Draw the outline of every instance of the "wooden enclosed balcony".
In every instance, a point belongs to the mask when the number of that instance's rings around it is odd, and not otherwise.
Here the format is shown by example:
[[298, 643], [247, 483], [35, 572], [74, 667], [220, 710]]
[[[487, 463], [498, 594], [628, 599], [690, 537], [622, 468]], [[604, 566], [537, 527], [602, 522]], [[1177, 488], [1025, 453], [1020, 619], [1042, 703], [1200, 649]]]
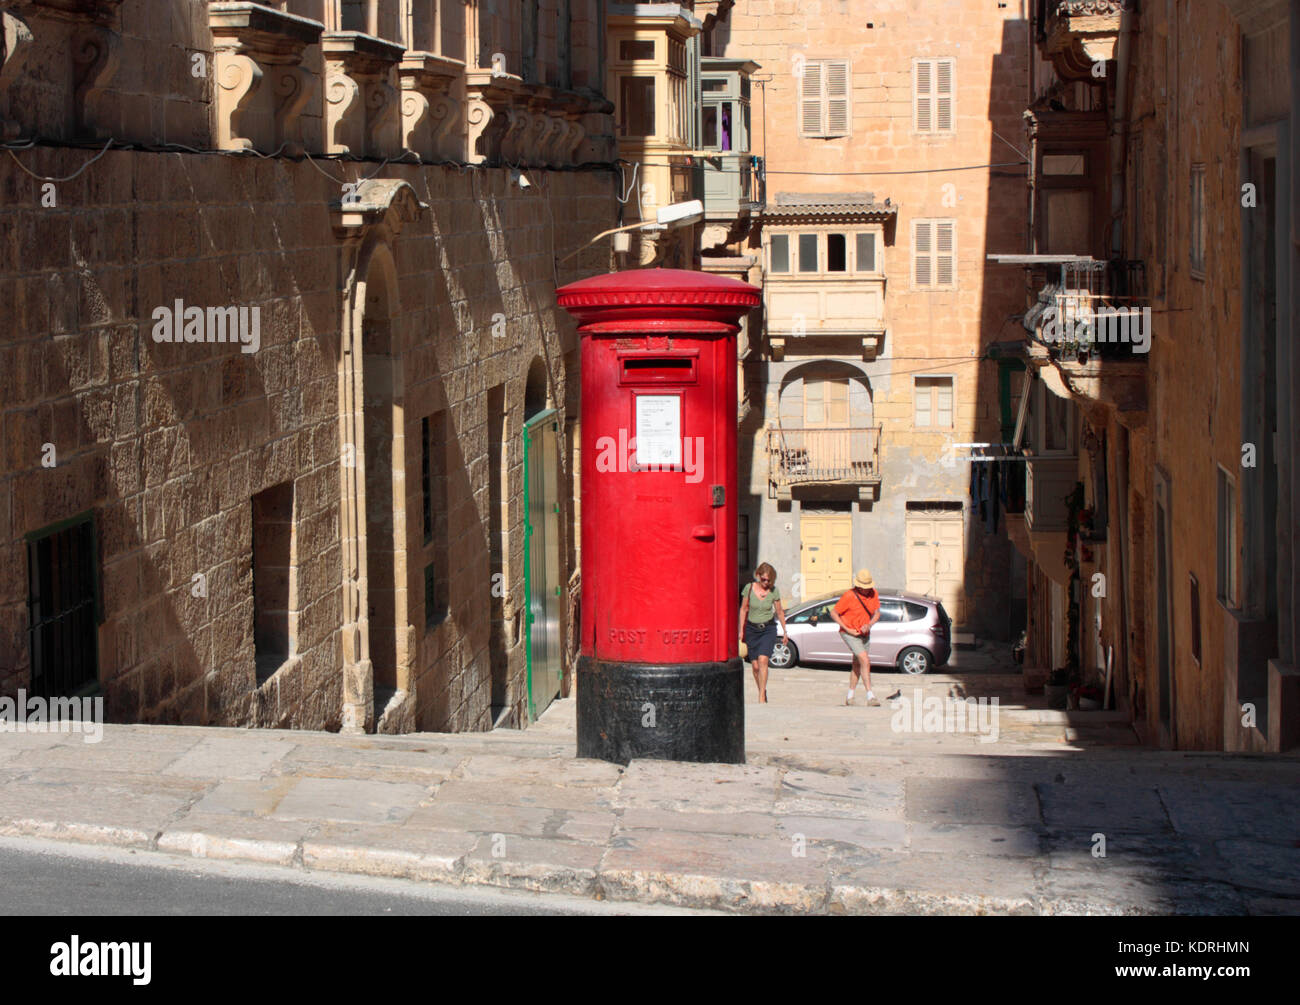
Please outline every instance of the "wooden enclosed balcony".
[[862, 490], [873, 490], [880, 485], [880, 443], [882, 426], [857, 428], [802, 428], [780, 427], [768, 430], [769, 482], [772, 495], [777, 498], [790, 498], [792, 487], [799, 485], [838, 485], [857, 486]]

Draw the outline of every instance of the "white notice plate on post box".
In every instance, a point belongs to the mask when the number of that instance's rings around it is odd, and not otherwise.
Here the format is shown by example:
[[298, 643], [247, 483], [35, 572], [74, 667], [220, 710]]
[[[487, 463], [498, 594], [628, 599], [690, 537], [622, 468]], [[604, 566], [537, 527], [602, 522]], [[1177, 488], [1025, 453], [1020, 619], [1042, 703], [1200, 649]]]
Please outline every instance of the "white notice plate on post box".
[[682, 462], [681, 417], [681, 397], [677, 395], [642, 395], [635, 395], [635, 418], [636, 463], [638, 467], [680, 467]]

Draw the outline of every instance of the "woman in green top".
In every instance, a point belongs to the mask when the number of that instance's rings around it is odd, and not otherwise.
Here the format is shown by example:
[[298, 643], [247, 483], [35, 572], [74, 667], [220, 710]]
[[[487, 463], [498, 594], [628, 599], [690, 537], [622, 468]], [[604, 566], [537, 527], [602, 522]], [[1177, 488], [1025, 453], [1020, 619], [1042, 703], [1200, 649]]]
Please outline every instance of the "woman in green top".
[[738, 633], [747, 650], [747, 658], [751, 660], [754, 677], [758, 690], [760, 703], [767, 703], [766, 687], [768, 675], [768, 663], [777, 639], [776, 618], [780, 619], [782, 640], [787, 637], [785, 612], [781, 604], [779, 590], [775, 587], [776, 573], [771, 564], [763, 563], [754, 571], [754, 580], [743, 589]]

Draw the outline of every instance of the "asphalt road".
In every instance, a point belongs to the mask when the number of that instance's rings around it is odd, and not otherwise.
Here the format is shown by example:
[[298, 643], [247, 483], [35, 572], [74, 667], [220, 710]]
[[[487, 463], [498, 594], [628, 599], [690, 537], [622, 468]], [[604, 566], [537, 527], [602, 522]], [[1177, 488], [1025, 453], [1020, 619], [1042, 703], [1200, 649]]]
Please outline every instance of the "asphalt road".
[[695, 915], [709, 913], [671, 908], [608, 903], [568, 896], [470, 887], [456, 888], [399, 880], [318, 874], [286, 868], [190, 859], [162, 853], [73, 845], [18, 838], [0, 838], [0, 875], [4, 893], [0, 898], [0, 915], [15, 916], [287, 916], [528, 916]]

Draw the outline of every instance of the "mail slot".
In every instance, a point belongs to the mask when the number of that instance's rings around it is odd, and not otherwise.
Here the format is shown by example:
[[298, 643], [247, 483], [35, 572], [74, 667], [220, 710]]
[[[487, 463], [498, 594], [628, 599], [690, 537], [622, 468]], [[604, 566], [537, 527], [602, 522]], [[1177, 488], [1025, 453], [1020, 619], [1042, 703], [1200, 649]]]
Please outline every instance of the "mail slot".
[[625, 385], [635, 384], [688, 383], [696, 383], [696, 354], [672, 356], [631, 354], [621, 355], [622, 371], [621, 383]]
[[581, 651], [577, 669], [578, 754], [626, 763], [632, 757], [743, 762], [743, 683], [735, 630], [737, 591], [736, 335], [741, 315], [761, 302], [758, 289], [733, 279], [689, 271], [652, 269], [610, 274], [573, 283], [557, 291], [558, 303], [577, 317], [581, 339]]

